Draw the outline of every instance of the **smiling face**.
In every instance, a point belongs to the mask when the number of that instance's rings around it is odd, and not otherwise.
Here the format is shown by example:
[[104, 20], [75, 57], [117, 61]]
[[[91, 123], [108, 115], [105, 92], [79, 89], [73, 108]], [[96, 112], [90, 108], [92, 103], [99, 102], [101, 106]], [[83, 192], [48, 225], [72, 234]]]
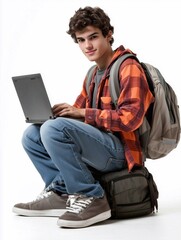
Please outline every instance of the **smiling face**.
[[80, 48], [86, 57], [91, 61], [95, 61], [100, 68], [106, 67], [106, 66], [112, 57], [113, 53], [111, 46], [110, 41], [112, 38], [112, 32], [110, 31], [106, 37], [104, 37], [100, 29], [93, 26], [87, 26], [81, 31], [79, 31], [75, 32], [76, 39], [78, 43]]

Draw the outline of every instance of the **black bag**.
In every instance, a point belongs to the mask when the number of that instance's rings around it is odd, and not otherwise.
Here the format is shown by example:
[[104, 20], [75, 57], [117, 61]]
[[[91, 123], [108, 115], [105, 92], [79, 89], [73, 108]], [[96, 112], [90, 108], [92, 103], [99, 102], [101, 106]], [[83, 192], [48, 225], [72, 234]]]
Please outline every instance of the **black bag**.
[[153, 179], [153, 177], [146, 167], [138, 167], [140, 168], [135, 168], [132, 172], [128, 172], [128, 168], [120, 171], [103, 174], [99, 180], [102, 186], [105, 190], [111, 210], [112, 214], [112, 218], [130, 218], [139, 217], [153, 213], [155, 209], [158, 210], [158, 203], [157, 201], [159, 193], [158, 192], [157, 187]]

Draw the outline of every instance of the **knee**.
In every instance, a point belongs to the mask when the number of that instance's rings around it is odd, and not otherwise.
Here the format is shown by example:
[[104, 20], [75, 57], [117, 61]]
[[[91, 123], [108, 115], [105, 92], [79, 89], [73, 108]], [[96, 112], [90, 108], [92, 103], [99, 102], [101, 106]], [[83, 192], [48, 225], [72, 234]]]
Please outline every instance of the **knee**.
[[49, 138], [52, 131], [52, 124], [53, 120], [47, 120], [47, 121], [43, 123], [40, 129], [40, 133], [41, 139], [46, 139], [48, 136]]
[[44, 143], [52, 139], [55, 133], [58, 132], [58, 128], [56, 123], [55, 120], [48, 120], [41, 126], [40, 133], [41, 139], [43, 143]]
[[40, 133], [41, 139], [43, 143], [47, 143], [53, 139], [57, 138], [58, 136], [58, 139], [62, 139], [66, 138], [65, 133], [66, 123], [66, 119], [62, 118], [57, 118], [59, 119], [52, 120], [48, 120], [41, 126]]
[[40, 140], [40, 136], [39, 131], [40, 133], [40, 126], [38, 125], [33, 125], [35, 124], [31, 125], [24, 131], [22, 138], [22, 145], [25, 147], [31, 144], [33, 143], [31, 142], [38, 142]]

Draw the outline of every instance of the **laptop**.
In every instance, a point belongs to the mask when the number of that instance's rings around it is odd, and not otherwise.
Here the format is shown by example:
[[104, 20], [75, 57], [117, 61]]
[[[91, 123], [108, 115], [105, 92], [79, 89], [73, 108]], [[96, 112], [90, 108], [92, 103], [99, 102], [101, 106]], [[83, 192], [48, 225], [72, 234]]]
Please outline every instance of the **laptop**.
[[43, 82], [42, 77], [40, 73], [36, 73], [38, 74], [34, 74], [19, 76], [12, 77], [13, 82], [19, 99], [21, 105], [25, 116], [25, 121], [28, 123], [37, 123], [41, 124], [47, 120], [49, 119], [53, 119], [54, 118], [50, 102]]

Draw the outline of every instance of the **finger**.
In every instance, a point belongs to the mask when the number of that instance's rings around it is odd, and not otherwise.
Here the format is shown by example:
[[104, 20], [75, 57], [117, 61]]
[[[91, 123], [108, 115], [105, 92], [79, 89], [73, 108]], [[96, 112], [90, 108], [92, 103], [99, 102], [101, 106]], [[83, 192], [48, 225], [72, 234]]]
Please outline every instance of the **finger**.
[[53, 107], [53, 109], [58, 109], [56, 108], [62, 109], [70, 105], [66, 103], [58, 103], [60, 104], [55, 104]]
[[58, 104], [53, 106], [52, 110], [55, 115], [56, 115], [60, 112], [67, 107], [67, 104], [63, 104], [65, 103], [62, 104]]
[[62, 111], [58, 112], [57, 116], [66, 116], [70, 115], [70, 113], [69, 109], [63, 109]]

